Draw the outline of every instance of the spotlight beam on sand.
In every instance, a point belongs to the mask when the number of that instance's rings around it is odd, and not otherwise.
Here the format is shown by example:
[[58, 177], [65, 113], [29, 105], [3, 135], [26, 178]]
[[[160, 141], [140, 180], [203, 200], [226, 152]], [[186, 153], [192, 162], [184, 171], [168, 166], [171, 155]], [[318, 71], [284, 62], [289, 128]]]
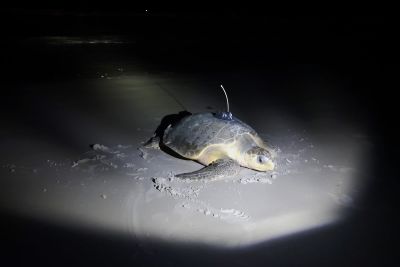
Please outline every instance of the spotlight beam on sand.
[[[147, 75], [135, 75], [94, 81], [91, 85], [96, 92], [97, 101], [104, 104], [100, 111], [113, 110], [108, 116], [116, 120], [106, 122], [78, 110], [73, 115], [66, 113], [63, 117], [81, 126], [80, 141], [85, 144], [100, 142], [86, 153], [82, 152], [71, 155], [62, 142], [49, 141], [28, 133], [8, 142], [11, 148], [3, 147], [11, 155], [13, 142], [23, 146], [27, 159], [9, 159], [14, 167], [2, 168], [1, 188], [8, 188], [2, 195], [2, 206], [13, 212], [63, 225], [108, 231], [147, 240], [161, 240], [165, 242], [202, 244], [221, 247], [237, 247], [248, 246], [317, 228], [343, 220], [363, 190], [365, 165], [369, 152], [363, 139], [336, 127], [328, 134], [309, 131], [299, 128], [297, 120], [282, 116], [279, 110], [271, 114], [268, 120], [259, 118], [254, 126], [261, 135], [265, 135], [278, 150], [277, 168], [274, 172], [260, 173], [244, 168], [236, 178], [207, 183], [201, 182], [184, 182], [173, 178], [173, 173], [181, 173], [200, 169], [197, 163], [173, 157], [156, 148], [137, 148], [150, 137], [164, 116], [180, 111], [180, 107], [160, 86], [168, 89], [193, 111], [204, 111], [204, 103], [224, 106], [220, 98], [215, 98], [215, 84], [205, 86], [196, 81], [182, 81]], [[241, 119], [245, 115], [237, 105], [234, 114]], [[35, 155], [36, 159], [43, 159], [41, 165], [28, 155]], [[77, 133], [68, 127], [70, 134]], [[203, 93], [208, 90], [214, 93]]]

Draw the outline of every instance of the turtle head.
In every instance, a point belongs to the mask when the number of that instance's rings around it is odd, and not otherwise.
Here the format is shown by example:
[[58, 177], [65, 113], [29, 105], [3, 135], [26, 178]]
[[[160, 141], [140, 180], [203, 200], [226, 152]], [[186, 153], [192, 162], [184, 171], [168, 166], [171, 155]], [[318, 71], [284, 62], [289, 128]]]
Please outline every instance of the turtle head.
[[246, 152], [244, 156], [244, 160], [248, 168], [250, 168], [259, 171], [269, 171], [274, 169], [275, 165], [272, 160], [273, 156], [271, 152], [266, 149], [259, 147], [253, 147], [246, 151]]

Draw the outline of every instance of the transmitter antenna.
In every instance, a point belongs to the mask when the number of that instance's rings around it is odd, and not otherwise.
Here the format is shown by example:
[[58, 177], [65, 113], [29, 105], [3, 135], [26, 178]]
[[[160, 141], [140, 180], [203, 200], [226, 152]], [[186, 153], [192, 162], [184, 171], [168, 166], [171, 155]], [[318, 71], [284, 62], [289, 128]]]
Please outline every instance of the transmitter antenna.
[[222, 89], [224, 93], [226, 98], [227, 110], [228, 114], [230, 112], [229, 107], [229, 102], [228, 97], [226, 91], [223, 86], [222, 83], [220, 86]]

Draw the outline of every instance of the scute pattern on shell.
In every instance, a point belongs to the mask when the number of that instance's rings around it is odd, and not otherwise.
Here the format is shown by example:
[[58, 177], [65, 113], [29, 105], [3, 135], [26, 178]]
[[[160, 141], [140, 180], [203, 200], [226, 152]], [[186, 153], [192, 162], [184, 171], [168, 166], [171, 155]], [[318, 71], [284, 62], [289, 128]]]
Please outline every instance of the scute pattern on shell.
[[227, 145], [233, 143], [245, 134], [257, 135], [251, 127], [237, 119], [231, 120], [224, 120], [217, 118], [211, 113], [200, 113], [186, 117], [172, 128], [167, 129], [164, 135], [163, 141], [165, 144], [176, 152], [187, 158], [194, 158], [202, 152], [206, 148], [211, 145]]

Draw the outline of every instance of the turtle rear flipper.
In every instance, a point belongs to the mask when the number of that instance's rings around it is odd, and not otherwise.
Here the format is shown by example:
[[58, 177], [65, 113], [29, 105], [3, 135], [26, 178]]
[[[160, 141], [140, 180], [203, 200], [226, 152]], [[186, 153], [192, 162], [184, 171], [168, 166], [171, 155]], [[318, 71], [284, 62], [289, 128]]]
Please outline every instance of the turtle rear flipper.
[[147, 148], [160, 149], [159, 142], [160, 144], [160, 137], [156, 135], [152, 135], [154, 136], [152, 137], [142, 145], [144, 146], [142, 147]]
[[240, 166], [237, 162], [233, 160], [228, 158], [220, 159], [213, 162], [207, 166], [199, 170], [193, 172], [180, 174], [176, 175], [177, 178], [195, 180], [215, 180], [227, 177], [231, 177], [239, 173]]

